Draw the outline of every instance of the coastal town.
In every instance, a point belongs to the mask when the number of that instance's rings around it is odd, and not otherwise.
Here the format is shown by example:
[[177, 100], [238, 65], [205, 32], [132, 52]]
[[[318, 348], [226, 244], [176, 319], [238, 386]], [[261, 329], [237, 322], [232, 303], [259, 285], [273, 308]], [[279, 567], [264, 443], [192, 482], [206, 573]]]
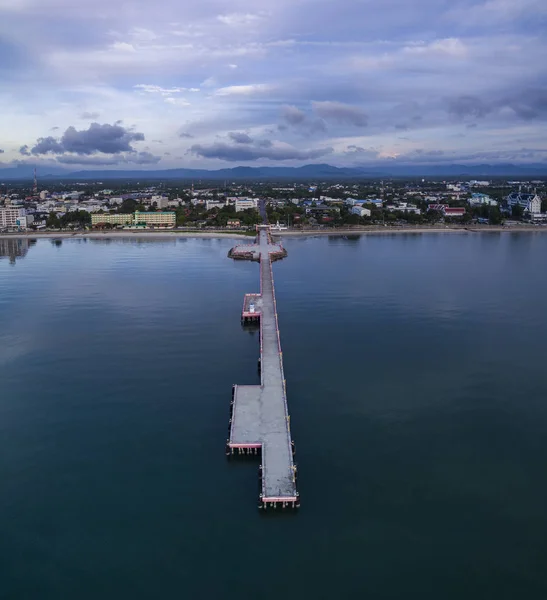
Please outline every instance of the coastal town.
[[337, 228], [364, 229], [368, 227], [453, 226], [486, 225], [499, 226], [530, 225], [539, 226], [547, 224], [547, 185], [545, 181], [481, 180], [452, 181], [428, 180], [345, 181], [303, 182], [226, 182], [222, 184], [202, 182], [110, 182], [107, 188], [103, 182], [58, 182], [51, 180], [40, 190], [36, 178], [33, 183], [25, 182], [0, 185], [0, 233], [105, 230], [225, 230], [245, 232], [259, 223], [258, 202], [264, 201], [269, 221], [277, 230], [331, 230]]

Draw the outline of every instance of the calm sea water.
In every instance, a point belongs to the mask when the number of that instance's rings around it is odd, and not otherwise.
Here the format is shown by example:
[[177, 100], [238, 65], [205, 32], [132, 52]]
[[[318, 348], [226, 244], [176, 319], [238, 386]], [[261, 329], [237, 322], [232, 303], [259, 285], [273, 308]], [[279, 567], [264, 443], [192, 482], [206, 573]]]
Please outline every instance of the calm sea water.
[[224, 451], [232, 383], [257, 383], [258, 334], [242, 330], [239, 321], [243, 293], [258, 290], [258, 265], [227, 260], [230, 240], [142, 240], [38, 242], [0, 245], [0, 361], [0, 598], [19, 599], [283, 598], [460, 599], [545, 599], [547, 595], [547, 277], [547, 234], [433, 235], [429, 234], [286, 240], [289, 257], [274, 266], [292, 429], [296, 444], [302, 509], [295, 515], [264, 515], [257, 510], [257, 463], [226, 462]]

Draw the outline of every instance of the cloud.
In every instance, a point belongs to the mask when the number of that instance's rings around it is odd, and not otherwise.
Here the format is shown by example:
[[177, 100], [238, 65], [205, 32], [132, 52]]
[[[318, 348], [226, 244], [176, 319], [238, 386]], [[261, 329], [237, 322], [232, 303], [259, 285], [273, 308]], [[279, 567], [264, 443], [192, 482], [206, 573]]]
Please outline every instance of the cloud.
[[217, 16], [218, 21], [228, 26], [233, 27], [248, 26], [254, 24], [262, 18], [258, 15], [247, 13], [230, 13], [232, 14], [221, 15]]
[[160, 86], [156, 85], [142, 84], [138, 84], [133, 86], [133, 88], [149, 94], [158, 94], [164, 96], [170, 96], [174, 94], [186, 92], [198, 92], [201, 90], [198, 88], [174, 87], [168, 88], [164, 88]]
[[287, 105], [282, 107], [282, 112], [281, 116], [284, 121], [291, 125], [298, 125], [304, 122], [307, 118], [306, 113], [294, 106]]
[[191, 134], [187, 132], [181, 132], [177, 135], [181, 138], [186, 138], [191, 139], [195, 137]]
[[56, 157], [57, 162], [63, 164], [78, 165], [97, 166], [120, 165], [131, 163], [141, 165], [157, 164], [161, 159], [161, 157], [153, 155], [149, 152], [140, 152], [136, 153], [109, 155], [107, 154], [88, 156], [66, 154]]
[[353, 145], [349, 145], [344, 152], [345, 155], [350, 156], [361, 158], [377, 158], [379, 154], [378, 150], [374, 148], [364, 148], [359, 146]]
[[80, 118], [84, 120], [95, 120], [99, 118], [100, 114], [97, 112], [84, 112], [80, 114]]
[[56, 131], [60, 129], [60, 127], [56, 126], [54, 126], [50, 128], [50, 131]]
[[273, 90], [273, 86], [265, 83], [261, 83], [259, 84], [237, 85], [224, 87], [217, 89], [214, 94], [216, 96], [249, 96], [269, 92]]
[[491, 112], [492, 108], [486, 104], [478, 97], [470, 95], [464, 95], [456, 98], [449, 99], [447, 109], [450, 114], [461, 119], [468, 117], [479, 118], [483, 118]]
[[331, 101], [324, 101], [322, 102], [312, 102], [314, 112], [324, 119], [335, 121], [339, 123], [352, 125], [356, 127], [366, 127], [368, 124], [368, 118], [365, 112], [360, 108], [339, 102]]
[[467, 46], [458, 38], [447, 38], [443, 39], [438, 39], [429, 43], [419, 42], [403, 48], [403, 52], [410, 55], [415, 55], [424, 56], [429, 55], [433, 56], [438, 55], [444, 55], [452, 57], [457, 57], [461, 58], [467, 56], [468, 52]]
[[0, 149], [0, 154], [3, 154], [5, 151], [2, 149]]
[[242, 145], [232, 146], [221, 142], [208, 145], [196, 144], [190, 148], [190, 152], [203, 158], [218, 159], [234, 162], [235, 161], [254, 161], [262, 158], [276, 161], [295, 160], [309, 160], [316, 159], [331, 153], [333, 148], [325, 148], [301, 150], [285, 144], [278, 146], [271, 145], [266, 147], [257, 145], [255, 146]]
[[87, 130], [77, 130], [72, 126], [68, 127], [60, 139], [52, 137], [39, 138], [30, 152], [34, 155], [72, 153], [83, 155], [89, 155], [97, 153], [114, 154], [125, 152], [136, 152], [130, 143], [144, 140], [144, 133], [135, 132], [122, 126], [118, 123], [113, 125], [92, 123]]
[[229, 132], [228, 135], [229, 138], [236, 143], [241, 144], [250, 144], [254, 141], [253, 140], [248, 134], [241, 132]]
[[29, 150], [29, 146], [27, 145], [22, 145], [19, 149], [19, 153], [25, 156], [30, 156], [31, 154]]
[[285, 105], [281, 107], [281, 118], [283, 122], [277, 126], [279, 131], [284, 131], [290, 128], [305, 136], [310, 136], [317, 133], [323, 133], [327, 130], [325, 122], [321, 119], [316, 119], [312, 118], [305, 112], [293, 105]]
[[186, 107], [191, 105], [185, 98], [181, 98], [167, 97], [166, 99], [165, 97], [165, 102], [174, 106], [179, 106]]

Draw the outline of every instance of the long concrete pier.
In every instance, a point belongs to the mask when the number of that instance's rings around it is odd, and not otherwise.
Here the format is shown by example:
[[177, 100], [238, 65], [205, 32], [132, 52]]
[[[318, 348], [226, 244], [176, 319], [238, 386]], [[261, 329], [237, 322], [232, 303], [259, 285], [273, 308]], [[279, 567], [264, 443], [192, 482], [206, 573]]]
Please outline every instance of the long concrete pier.
[[294, 463], [294, 445], [291, 438], [290, 421], [287, 404], [286, 389], [272, 269], [272, 262], [287, 255], [282, 245], [272, 243], [269, 225], [258, 226], [258, 234], [254, 244], [236, 246], [230, 250], [229, 257], [236, 259], [260, 261], [260, 294], [246, 294], [242, 314], [242, 322], [258, 321], [260, 326], [260, 361], [261, 385], [233, 385], [229, 437], [226, 444], [226, 452], [229, 457], [235, 454], [261, 454], [259, 508], [297, 508], [299, 504], [299, 495], [296, 488], [296, 467]]

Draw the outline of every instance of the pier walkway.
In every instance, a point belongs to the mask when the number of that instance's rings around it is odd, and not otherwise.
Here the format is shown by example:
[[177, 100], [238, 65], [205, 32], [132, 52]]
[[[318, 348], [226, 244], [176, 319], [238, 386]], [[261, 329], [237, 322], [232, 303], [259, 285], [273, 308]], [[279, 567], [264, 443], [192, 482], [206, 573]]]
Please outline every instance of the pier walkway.
[[294, 446], [291, 437], [282, 354], [280, 340], [272, 266], [272, 261], [285, 257], [287, 253], [281, 245], [272, 243], [269, 226], [260, 226], [255, 244], [237, 246], [230, 251], [229, 256], [235, 259], [255, 260], [260, 262], [260, 294], [246, 294], [241, 317], [243, 321], [256, 320], [260, 325], [260, 363], [261, 385], [248, 386], [234, 385], [231, 408], [230, 435], [226, 445], [227, 455], [242, 454], [261, 454], [261, 489], [259, 507], [264, 508], [270, 507], [295, 508], [299, 505], [299, 496], [296, 489], [296, 468], [293, 461]]

